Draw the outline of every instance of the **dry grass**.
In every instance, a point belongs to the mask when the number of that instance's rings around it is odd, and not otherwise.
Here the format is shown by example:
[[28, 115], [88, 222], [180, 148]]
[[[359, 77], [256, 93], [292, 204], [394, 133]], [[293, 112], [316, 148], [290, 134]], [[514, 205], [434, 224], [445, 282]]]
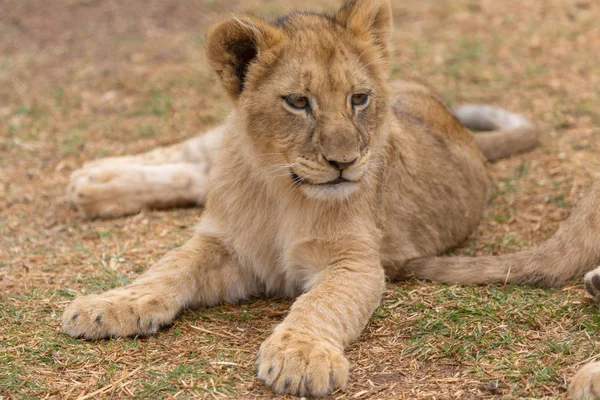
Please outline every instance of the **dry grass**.
[[[2, 0], [0, 10], [0, 398], [60, 398], [273, 397], [254, 377], [253, 356], [271, 328], [286, 315], [288, 301], [257, 299], [242, 305], [187, 312], [157, 337], [90, 342], [71, 339], [61, 333], [57, 322], [65, 304], [76, 295], [103, 290], [129, 281], [165, 252], [185, 241], [201, 209], [150, 212], [114, 221], [81, 221], [62, 197], [69, 173], [84, 161], [101, 156], [137, 152], [181, 140], [224, 119], [228, 106], [205, 62], [203, 32], [208, 24], [231, 10], [248, 11], [271, 17], [308, 2], [263, 0], [241, 1], [192, 0], [188, 1]], [[418, 75], [437, 87], [449, 102], [483, 101], [522, 111], [545, 126], [541, 146], [533, 152], [489, 166], [495, 186], [487, 217], [469, 243], [456, 252], [476, 255], [504, 252], [538, 244], [552, 234], [598, 173], [600, 129], [600, 4], [592, 0], [441, 0], [437, 1], [395, 0], [396, 46], [392, 76]], [[389, 286], [383, 304], [360, 339], [347, 351], [353, 368], [349, 389], [333, 394], [334, 399], [566, 398], [564, 383], [584, 361], [596, 358], [600, 317], [577, 283], [560, 291], [511, 286], [457, 287], [410, 282]], [[332, 9], [338, 1], [308, 1], [313, 8]]]

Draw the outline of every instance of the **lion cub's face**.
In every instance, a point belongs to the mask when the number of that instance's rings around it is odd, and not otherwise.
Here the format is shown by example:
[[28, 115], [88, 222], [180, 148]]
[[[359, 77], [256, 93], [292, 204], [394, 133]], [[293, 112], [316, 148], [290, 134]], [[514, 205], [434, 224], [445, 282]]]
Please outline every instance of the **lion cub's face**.
[[[322, 199], [345, 198], [358, 189], [369, 168], [377, 167], [372, 161], [374, 153], [378, 152], [386, 132], [384, 124], [388, 107], [388, 92], [386, 88], [388, 50], [382, 38], [374, 33], [388, 32], [382, 27], [374, 28], [381, 18], [389, 31], [390, 21], [378, 14], [389, 10], [389, 3], [368, 1], [350, 2], [334, 17], [305, 13], [293, 14], [278, 21], [272, 25], [255, 19], [235, 19], [218, 26], [209, 38], [209, 59], [236, 103], [237, 112], [244, 122], [247, 134], [254, 148], [254, 154], [264, 171], [264, 175], [283, 184], [296, 187], [310, 197]], [[364, 20], [358, 22], [352, 19], [356, 12]], [[361, 6], [367, 10], [357, 10]]]

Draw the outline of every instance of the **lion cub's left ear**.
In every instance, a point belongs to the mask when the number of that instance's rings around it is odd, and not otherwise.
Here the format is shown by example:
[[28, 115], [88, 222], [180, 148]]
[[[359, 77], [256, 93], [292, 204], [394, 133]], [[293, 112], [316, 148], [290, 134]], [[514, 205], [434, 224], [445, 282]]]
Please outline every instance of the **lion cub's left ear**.
[[392, 16], [392, 9], [390, 0], [348, 0], [341, 8], [336, 15], [336, 20], [350, 31], [360, 40], [371, 43], [379, 48], [380, 56], [387, 62], [390, 58], [391, 54]]
[[209, 63], [218, 75], [223, 86], [234, 101], [238, 98], [244, 89], [252, 64], [258, 64], [262, 56], [273, 56], [273, 54], [267, 51], [281, 42], [283, 35], [277, 28], [257, 18], [249, 17], [235, 17], [218, 24], [210, 30], [207, 36], [207, 58]]

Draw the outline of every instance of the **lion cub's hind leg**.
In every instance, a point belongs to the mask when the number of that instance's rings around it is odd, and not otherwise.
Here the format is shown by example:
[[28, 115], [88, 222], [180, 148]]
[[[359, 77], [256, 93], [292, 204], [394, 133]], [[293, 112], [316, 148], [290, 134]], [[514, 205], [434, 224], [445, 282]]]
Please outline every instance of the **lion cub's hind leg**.
[[203, 204], [208, 192], [208, 177], [213, 158], [221, 141], [222, 128], [218, 128], [182, 143], [168, 147], [156, 149], [140, 155], [99, 159], [86, 164], [71, 175], [68, 193], [71, 202], [83, 217], [91, 218], [98, 217], [115, 217], [136, 213], [145, 208], [164, 208]]

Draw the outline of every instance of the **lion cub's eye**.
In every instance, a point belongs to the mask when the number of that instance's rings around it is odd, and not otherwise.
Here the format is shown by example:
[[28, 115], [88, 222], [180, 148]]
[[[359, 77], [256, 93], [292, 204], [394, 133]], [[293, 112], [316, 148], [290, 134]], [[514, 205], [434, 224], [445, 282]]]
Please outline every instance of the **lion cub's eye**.
[[306, 110], [310, 108], [310, 102], [308, 98], [304, 96], [287, 96], [289, 97], [285, 97], [285, 101], [289, 107], [290, 106], [292, 109], [299, 110]]
[[369, 94], [365, 93], [355, 93], [357, 94], [353, 94], [351, 98], [351, 102], [353, 107], [358, 107], [366, 105], [369, 100]]

